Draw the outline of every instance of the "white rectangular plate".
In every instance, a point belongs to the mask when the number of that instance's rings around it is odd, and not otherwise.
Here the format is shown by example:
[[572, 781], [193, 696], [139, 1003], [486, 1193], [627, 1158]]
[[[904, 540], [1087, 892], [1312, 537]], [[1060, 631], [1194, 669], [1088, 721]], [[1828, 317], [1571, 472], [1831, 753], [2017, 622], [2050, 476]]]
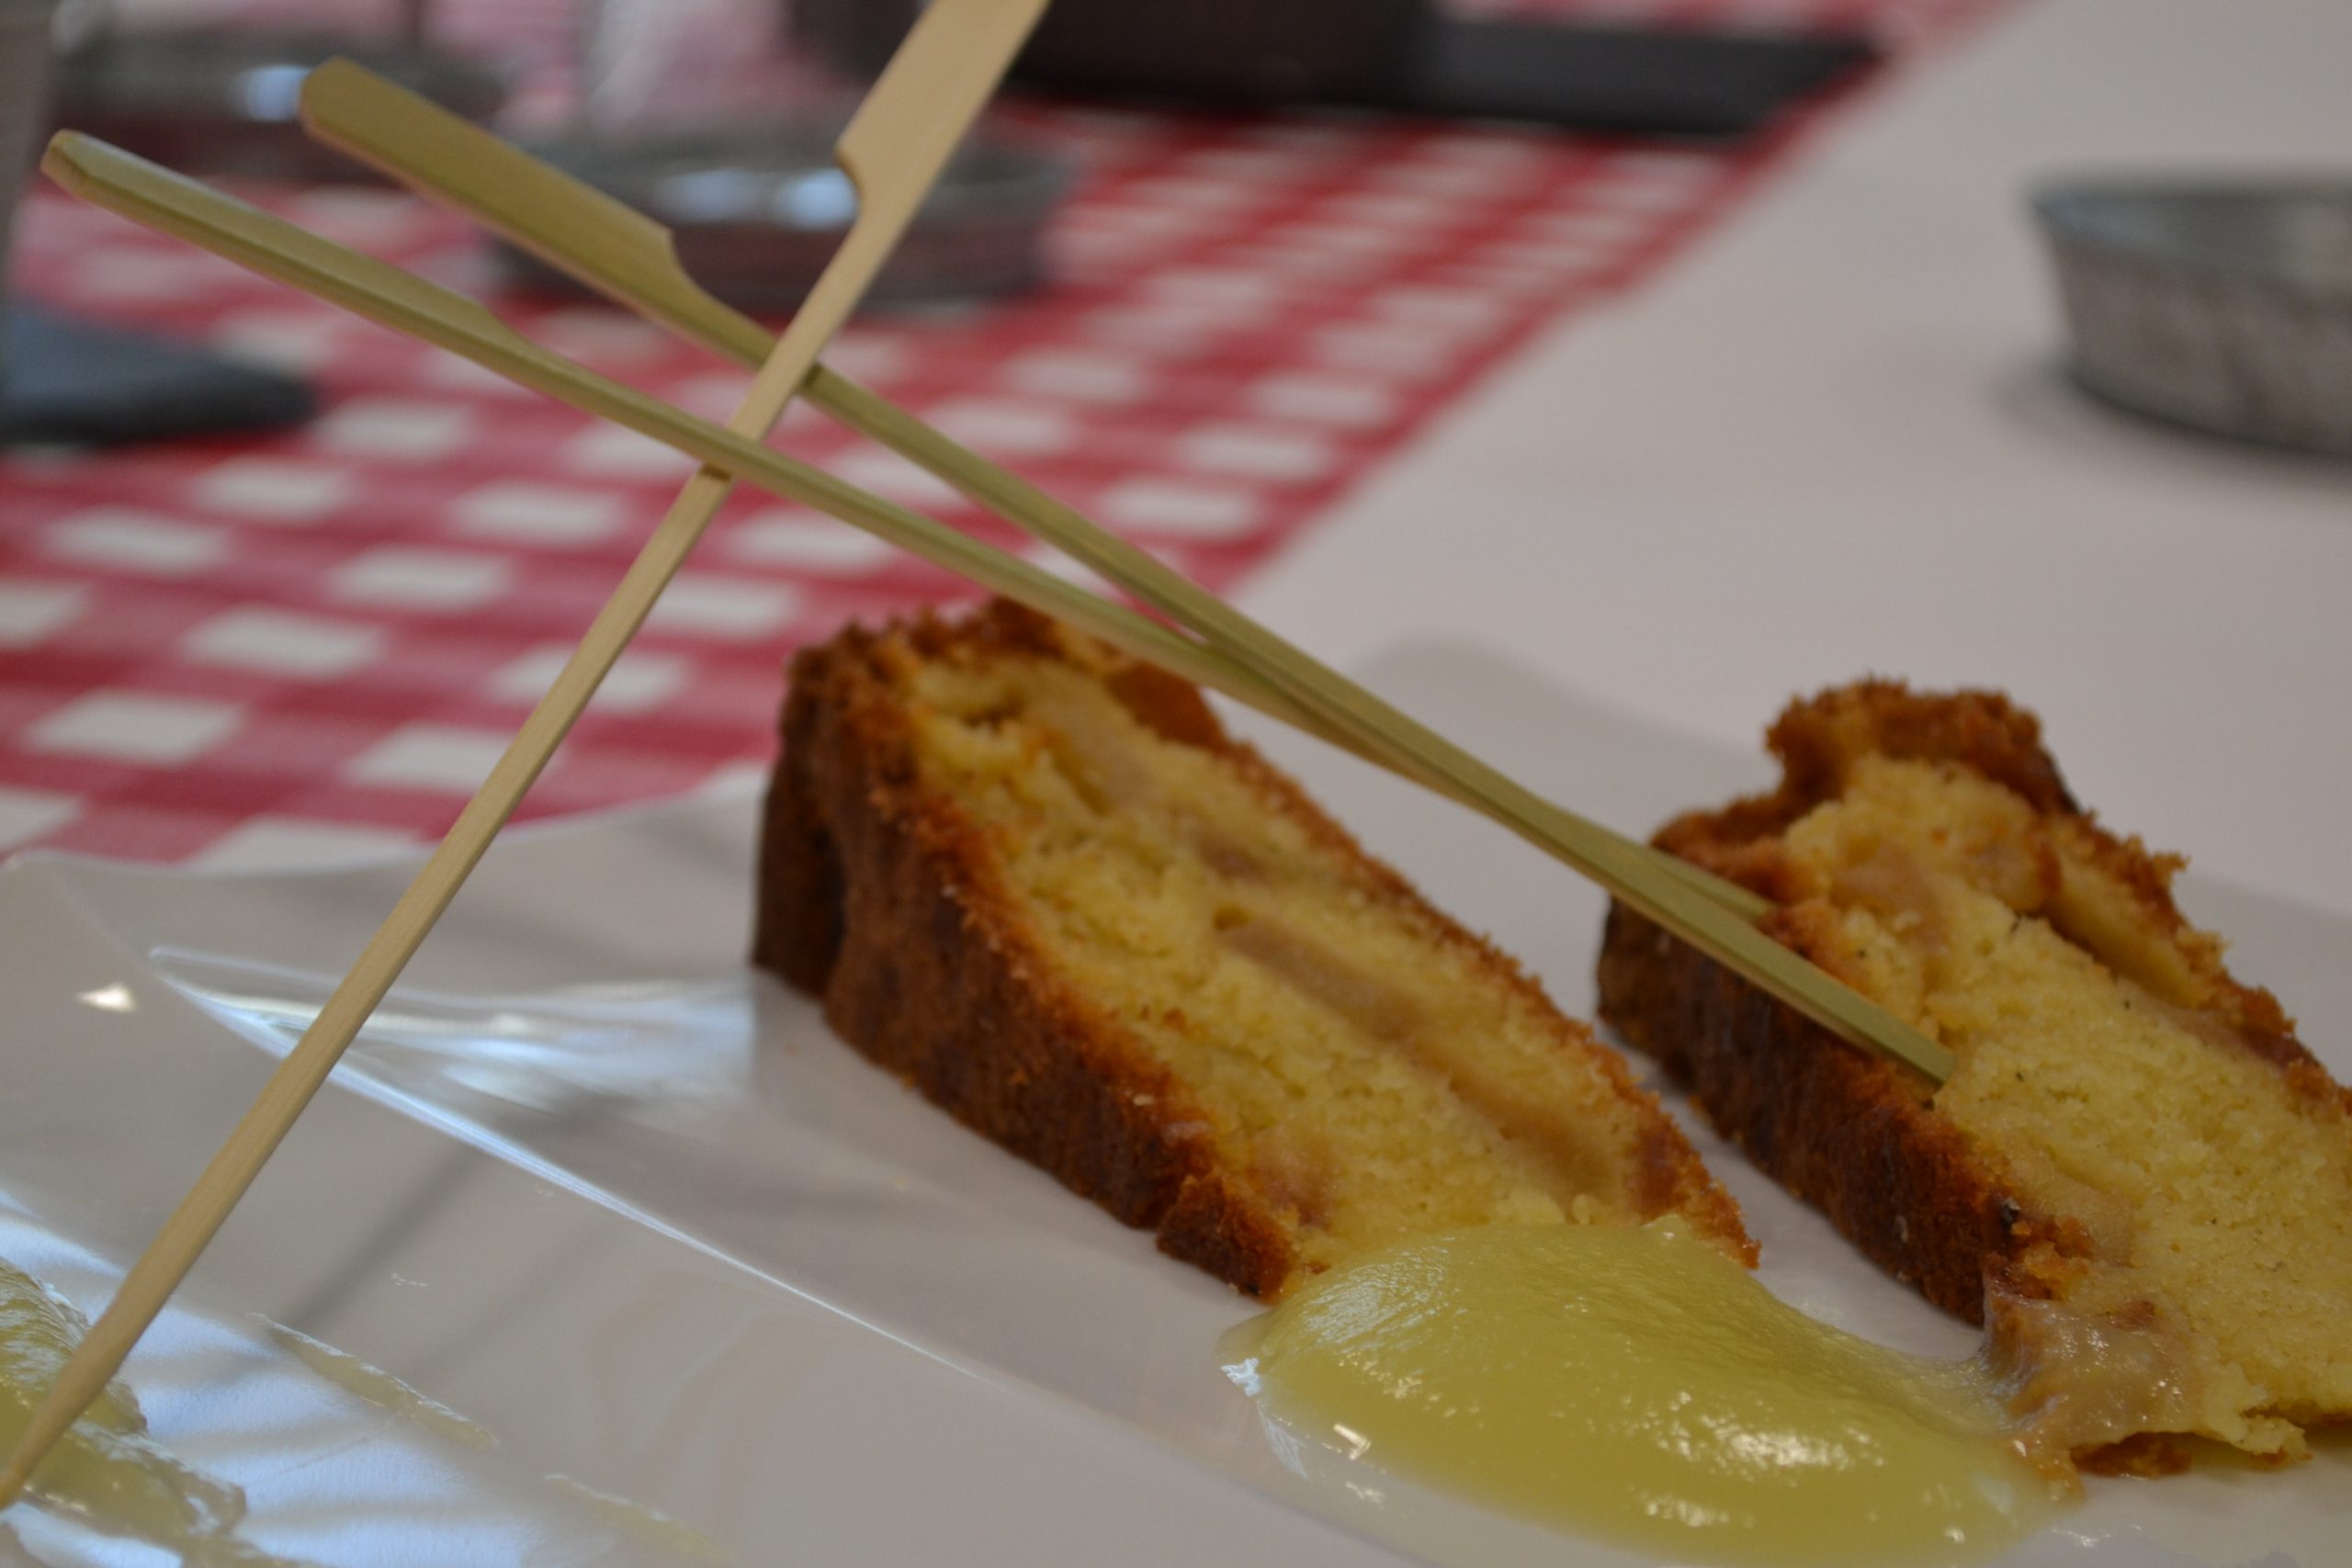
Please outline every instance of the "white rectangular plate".
[[[1247, 1303], [954, 1124], [835, 1042], [808, 1002], [744, 965], [757, 802], [733, 797], [518, 833], [503, 840], [129, 1369], [164, 1441], [252, 1495], [251, 1539], [322, 1563], [691, 1562], [656, 1538], [601, 1520], [545, 1484], [557, 1472], [658, 1510], [730, 1547], [744, 1562], [1540, 1562], [1593, 1568], [1648, 1561], [1495, 1517], [1272, 1436], [1218, 1371], [1213, 1345]], [[413, 870], [407, 860], [313, 873], [198, 874], [34, 856], [0, 872], [9, 1092], [0, 1111], [0, 1250], [93, 1306], [151, 1235]], [[1763, 760], [1663, 732], [1466, 649], [1419, 647], [1379, 660], [1368, 680], [1533, 786], [1629, 831], [1768, 780]], [[1375, 850], [1531, 965], [1571, 1013], [1589, 1013], [1601, 898], [1487, 823], [1292, 735], [1262, 740]], [[2274, 1475], [2210, 1466], [2161, 1483], [2092, 1482], [2087, 1502], [2006, 1561], [2105, 1568], [2329, 1562], [2345, 1528], [2352, 1456], [2333, 1441], [2312, 1464]], [[1959, 1356], [1973, 1337], [1878, 1274], [1677, 1107], [1764, 1244], [1766, 1282], [1806, 1310], [1887, 1343]], [[2241, 973], [2278, 989], [2339, 1077], [2352, 1033], [2352, 923], [2246, 891], [2191, 880], [2191, 914], [2233, 936]], [[258, 1317], [289, 1325], [397, 1374], [497, 1434], [495, 1451], [467, 1450], [353, 1398], [272, 1349]], [[57, 1562], [133, 1561], [30, 1518], [12, 1549]]]

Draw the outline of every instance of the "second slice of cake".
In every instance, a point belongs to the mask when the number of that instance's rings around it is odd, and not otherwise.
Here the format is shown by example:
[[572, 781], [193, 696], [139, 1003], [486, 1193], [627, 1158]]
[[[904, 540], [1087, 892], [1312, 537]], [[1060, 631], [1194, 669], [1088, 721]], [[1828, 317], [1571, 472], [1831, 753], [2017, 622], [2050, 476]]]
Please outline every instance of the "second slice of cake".
[[1958, 1066], [1942, 1086], [1839, 1042], [1623, 907], [1613, 908], [1599, 970], [1603, 1015], [1690, 1084], [1710, 1117], [1767, 1172], [1828, 1215], [1865, 1253], [1948, 1310], [1988, 1322], [1993, 1355], [2017, 1377], [2016, 1404], [2038, 1450], [2111, 1467], [2162, 1468], [2183, 1461], [2180, 1435], [2209, 1438], [2273, 1460], [2304, 1453], [2303, 1429], [2352, 1421], [2352, 1098], [2303, 1047], [2275, 998], [2228, 972], [2219, 941], [2184, 919], [2168, 886], [2180, 863], [2106, 831], [2069, 794], [2031, 716], [1995, 693], [1924, 694], [1867, 682], [1792, 705], [1770, 734], [1785, 774], [1777, 791], [1676, 819], [1658, 843], [1771, 898], [1769, 931], [1945, 1043]]
[[927, 618], [875, 634], [854, 629], [797, 660], [764, 832], [755, 958], [821, 1000], [842, 1037], [970, 1125], [1131, 1224], [1156, 1229], [1162, 1247], [1261, 1297], [1405, 1235], [1502, 1222], [1635, 1224], [1672, 1213], [1736, 1258], [1753, 1260], [1736, 1207], [1621, 1060], [1555, 1009], [1534, 982], [1363, 852], [1289, 780], [1226, 733], [1191, 686], [1001, 604], [957, 623]]

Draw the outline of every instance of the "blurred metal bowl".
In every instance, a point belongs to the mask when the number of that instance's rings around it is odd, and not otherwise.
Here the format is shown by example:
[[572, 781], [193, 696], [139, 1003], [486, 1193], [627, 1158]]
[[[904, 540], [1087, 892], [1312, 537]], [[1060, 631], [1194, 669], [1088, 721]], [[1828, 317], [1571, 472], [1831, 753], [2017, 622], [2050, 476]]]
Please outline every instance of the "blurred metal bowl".
[[308, 137], [298, 118], [300, 86], [311, 67], [342, 54], [466, 118], [487, 122], [508, 96], [504, 73], [499, 67], [396, 40], [356, 39], [335, 34], [189, 28], [105, 34], [92, 46], [59, 60], [54, 118], [173, 168], [189, 172], [327, 181], [372, 181], [377, 177], [352, 160]]
[[2032, 203], [2052, 255], [2072, 340], [2071, 373], [2088, 390], [2132, 410], [2221, 434], [2325, 453], [2352, 455], [2352, 182], [2073, 182], [2041, 192]]
[[[843, 237], [855, 212], [855, 192], [831, 155], [839, 125], [782, 120], [768, 125], [663, 132], [627, 141], [587, 138], [530, 144], [530, 151], [673, 229], [679, 258], [696, 281], [729, 303], [752, 310], [785, 310], [798, 305]], [[983, 135], [954, 157], [867, 297], [879, 304], [990, 297], [1032, 287], [1043, 277], [1042, 230], [1071, 180], [1065, 160]], [[512, 279], [537, 290], [578, 293], [577, 287], [525, 252], [501, 243], [498, 259]]]

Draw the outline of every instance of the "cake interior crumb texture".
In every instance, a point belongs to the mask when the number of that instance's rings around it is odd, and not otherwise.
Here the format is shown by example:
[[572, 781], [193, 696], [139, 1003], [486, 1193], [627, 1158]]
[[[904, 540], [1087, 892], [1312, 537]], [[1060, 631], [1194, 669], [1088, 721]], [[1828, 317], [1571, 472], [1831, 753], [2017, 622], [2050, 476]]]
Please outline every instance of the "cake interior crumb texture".
[[[1008, 606], [971, 620], [849, 635], [800, 661], [769, 834], [838, 866], [831, 876], [779, 879], [841, 906], [826, 963], [808, 963], [807, 916], [769, 919], [762, 955], [822, 995], [841, 1032], [985, 1132], [1091, 1191], [1106, 1164], [1132, 1173], [1133, 1198], [1096, 1197], [1245, 1288], [1263, 1294], [1407, 1235], [1500, 1222], [1634, 1223], [1674, 1210], [1743, 1258], [1750, 1250], [1733, 1206], [1619, 1058], [1555, 1010], [1533, 983], [1363, 853], [1284, 777], [1224, 732], [1192, 689]], [[953, 965], [982, 965], [1008, 978], [962, 1019], [851, 997], [857, 977], [910, 939], [910, 921], [861, 893], [881, 837], [908, 847], [898, 860], [952, 905]], [[1069, 1111], [1020, 1099], [1023, 1082], [1067, 1082], [1075, 1072], [1085, 1094], [1116, 1098], [1114, 1148], [1069, 1149], [1031, 1121]], [[1206, 1184], [1270, 1235], [1231, 1256], [1168, 1233], [1191, 1188]], [[1044, 1066], [1000, 1035], [1050, 1035]]]
[[[2026, 1216], [2012, 1234], [2036, 1238], [1987, 1268], [1996, 1332], [2028, 1341], [2012, 1348], [2044, 1372], [2034, 1397], [2076, 1406], [2055, 1414], [2078, 1447], [2149, 1433], [2194, 1433], [2276, 1459], [2304, 1452], [2302, 1428], [2352, 1419], [2352, 1122], [2346, 1094], [2302, 1048], [2274, 999], [2231, 978], [2218, 941], [2182, 920], [2168, 888], [2179, 863], [2109, 834], [2068, 798], [2030, 718], [1987, 694], [1924, 698], [1882, 683], [1829, 694], [1792, 711], [1774, 734], [1791, 774], [1781, 794], [1670, 827], [1663, 840], [1750, 882], [1780, 901], [1779, 934], [1945, 1043], [1959, 1066], [1922, 1111], [1958, 1133], [1970, 1156]], [[2007, 733], [1998, 744], [1908, 744], [1938, 724], [1949, 740], [1973, 727]]]

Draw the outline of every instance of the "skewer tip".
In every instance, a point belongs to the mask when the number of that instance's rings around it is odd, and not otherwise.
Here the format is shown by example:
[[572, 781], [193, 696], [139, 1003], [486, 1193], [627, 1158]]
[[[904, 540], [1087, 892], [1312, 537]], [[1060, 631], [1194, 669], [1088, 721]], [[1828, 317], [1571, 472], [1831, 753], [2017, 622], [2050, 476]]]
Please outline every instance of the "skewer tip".
[[29, 1473], [40, 1456], [27, 1451], [30, 1446], [28, 1433], [27, 1440], [21, 1440], [0, 1471], [0, 1511], [4, 1511], [18, 1500], [29, 1478]]

